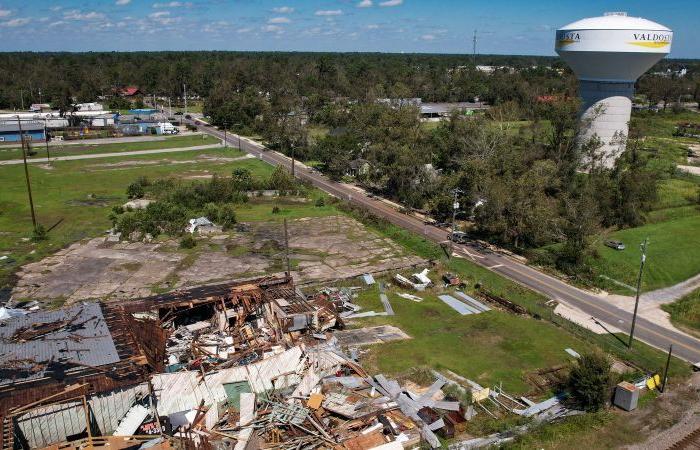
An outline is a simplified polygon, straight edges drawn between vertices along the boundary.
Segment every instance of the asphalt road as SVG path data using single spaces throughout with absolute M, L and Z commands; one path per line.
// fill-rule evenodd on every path
M 625 331 L 631 328 L 632 314 L 616 307 L 589 293 L 567 284 L 559 279 L 541 272 L 523 263 L 503 254 L 465 245 L 455 245 L 455 252 L 490 270 L 559 302 L 576 308 L 604 323 Z M 424 224 L 421 220 L 401 213 L 394 208 L 376 199 L 372 199 L 342 184 L 330 180 L 317 172 L 313 172 L 297 163 L 295 175 L 330 194 L 365 208 L 397 225 L 437 242 L 445 242 L 448 233 L 442 229 Z M 667 352 L 669 345 L 673 345 L 674 355 L 691 363 L 700 363 L 700 341 L 685 334 L 670 330 L 638 316 L 636 321 L 635 338 Z M 240 139 L 241 150 L 252 154 L 264 161 L 275 166 L 280 165 L 291 168 L 291 159 L 281 154 L 267 149 L 261 145 L 242 137 Z M 200 130 L 223 139 L 223 133 L 210 126 L 200 126 Z M 230 146 L 238 146 L 239 136 L 228 133 L 227 139 Z

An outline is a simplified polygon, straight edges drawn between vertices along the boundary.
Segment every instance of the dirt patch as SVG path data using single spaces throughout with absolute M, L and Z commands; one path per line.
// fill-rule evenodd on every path
M 14 298 L 52 299 L 62 297 L 71 302 L 95 298 L 107 299 L 112 298 L 129 299 L 149 295 L 157 291 L 220 281 L 227 281 L 283 273 L 286 266 L 284 258 L 284 231 L 281 223 L 263 223 L 246 226 L 247 230 L 201 237 L 193 253 L 186 253 L 178 249 L 178 241 L 174 239 L 158 243 L 129 243 L 107 244 L 102 237 L 74 244 L 41 261 L 24 266 L 18 273 L 18 282 L 13 291 Z M 358 221 L 342 216 L 323 217 L 289 221 L 290 258 L 294 277 L 301 284 L 354 277 L 366 273 L 393 271 L 427 263 L 421 258 L 407 254 L 398 245 L 367 230 Z
M 628 419 L 640 433 L 650 437 L 643 443 L 626 447 L 631 450 L 645 450 L 670 448 L 674 444 L 681 440 L 686 436 L 700 427 L 700 373 L 696 373 L 687 380 L 681 384 L 669 386 L 665 393 L 655 402 L 654 406 L 633 412 Z

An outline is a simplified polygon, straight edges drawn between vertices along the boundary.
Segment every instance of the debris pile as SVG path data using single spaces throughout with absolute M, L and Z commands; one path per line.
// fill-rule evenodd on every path
M 556 397 L 541 403 L 511 397 L 500 388 L 489 389 L 453 373 L 433 373 L 435 380 L 429 387 L 369 374 L 358 364 L 357 347 L 412 338 L 398 328 L 388 325 L 343 330 L 346 319 L 368 314 L 394 314 L 381 282 L 378 286 L 385 313 L 362 312 L 354 302 L 356 288 L 325 288 L 307 297 L 286 277 L 204 286 L 117 304 L 85 303 L 54 311 L 33 311 L 3 320 L 0 329 L 0 352 L 4 355 L 0 369 L 0 448 L 33 448 L 59 445 L 63 448 L 83 448 L 98 445 L 168 448 L 287 449 L 314 448 L 358 450 L 412 448 L 426 443 L 433 448 L 440 448 L 440 439 L 451 439 L 465 430 L 466 422 L 479 413 L 494 417 L 514 414 L 546 421 L 571 414 Z M 488 311 L 489 307 L 459 292 L 448 301 L 471 308 L 471 313 Z M 414 275 L 415 283 L 427 286 L 431 283 L 426 270 Z M 417 303 L 423 299 L 411 294 L 400 295 Z

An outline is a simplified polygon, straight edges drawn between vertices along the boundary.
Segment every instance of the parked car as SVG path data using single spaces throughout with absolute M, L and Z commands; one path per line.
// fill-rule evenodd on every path
M 454 231 L 448 235 L 448 240 L 450 240 L 457 243 L 467 243 L 469 240 L 466 233 L 458 231 Z
M 623 250 L 626 248 L 623 242 L 615 240 L 606 240 L 604 244 L 609 247 L 616 250 Z

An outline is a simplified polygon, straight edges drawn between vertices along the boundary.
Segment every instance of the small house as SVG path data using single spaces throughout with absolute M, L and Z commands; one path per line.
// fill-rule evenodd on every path
M 221 227 L 217 226 L 207 218 L 202 216 L 202 217 L 191 219 L 190 218 L 188 227 L 186 229 L 187 232 L 192 233 L 198 232 L 201 234 L 205 234 L 214 232 L 221 231 Z
M 370 164 L 367 160 L 363 159 L 356 159 L 349 162 L 348 168 L 346 172 L 346 175 L 354 177 L 363 176 L 368 175 L 370 168 Z

